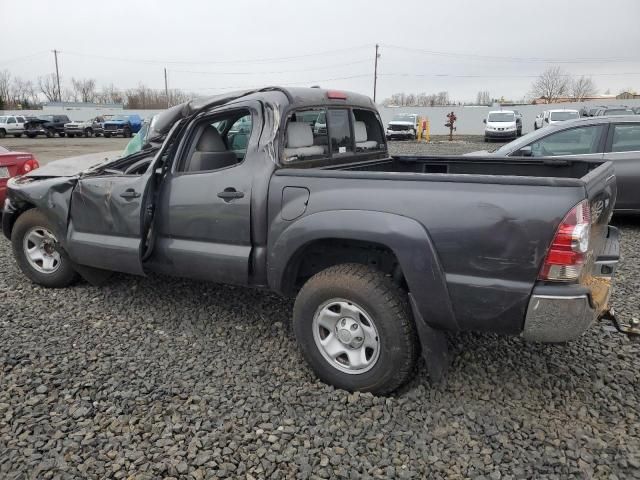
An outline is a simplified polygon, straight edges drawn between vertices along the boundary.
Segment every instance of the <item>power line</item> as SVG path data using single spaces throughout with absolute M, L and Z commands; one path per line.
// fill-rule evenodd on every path
M 536 78 L 540 76 L 539 74 L 535 75 L 491 75 L 459 74 L 425 74 L 403 73 L 379 73 L 378 76 L 414 77 L 435 77 L 458 78 Z M 617 72 L 615 73 L 593 73 L 571 74 L 563 74 L 559 76 L 573 77 L 586 76 L 584 77 L 595 76 L 615 76 L 636 75 L 640 75 L 640 72 Z
M 280 57 L 220 61 L 184 61 L 166 60 L 144 59 L 135 59 L 129 58 L 113 57 L 69 51 L 62 52 L 64 54 L 108 60 L 152 64 L 196 65 L 213 64 L 227 64 L 276 63 L 313 57 L 359 50 L 370 47 L 367 45 L 324 51 L 306 54 Z
M 371 73 L 365 73 L 356 75 L 340 77 L 321 79 L 300 81 L 296 82 L 289 82 L 285 83 L 277 82 L 277 86 L 284 86 L 312 84 L 323 82 L 333 81 L 366 77 L 370 77 Z M 218 87 L 185 88 L 185 90 L 219 90 L 242 89 L 257 88 L 265 84 L 261 84 L 259 85 L 234 85 Z
M 523 57 L 501 56 L 456 52 L 437 51 L 394 45 L 383 44 L 382 46 L 389 49 L 401 50 L 435 56 L 456 57 L 461 58 L 506 61 L 528 63 L 601 63 L 624 62 L 631 62 L 638 61 L 640 57 L 588 57 L 567 59 L 555 58 L 531 57 Z
M 288 70 L 270 71 L 262 71 L 258 72 L 254 71 L 230 72 L 195 71 L 187 70 L 176 70 L 172 69 L 167 71 L 175 73 L 183 73 L 209 75 L 261 75 L 270 74 L 293 73 L 317 70 L 322 70 L 347 66 L 369 63 L 369 60 L 359 60 L 350 62 L 327 65 L 322 66 Z

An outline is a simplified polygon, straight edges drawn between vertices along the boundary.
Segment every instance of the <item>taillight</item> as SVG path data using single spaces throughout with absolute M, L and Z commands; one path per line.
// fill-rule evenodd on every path
M 26 174 L 38 168 L 39 166 L 38 162 L 33 158 L 32 159 L 25 161 L 20 169 L 18 173 L 19 175 Z
M 559 226 L 548 251 L 538 278 L 547 281 L 573 281 L 578 279 L 582 270 L 589 247 L 591 218 L 589 202 L 585 200 L 575 206 L 564 218 Z

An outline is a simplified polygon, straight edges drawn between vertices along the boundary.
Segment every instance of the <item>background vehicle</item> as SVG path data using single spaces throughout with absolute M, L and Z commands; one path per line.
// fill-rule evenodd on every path
M 109 119 L 104 121 L 102 125 L 103 127 L 103 135 L 108 138 L 112 136 L 122 135 L 124 137 L 130 137 L 139 131 L 142 125 L 142 119 L 139 115 L 134 114 L 130 115 L 116 115 Z
M 66 134 L 71 138 L 75 136 L 80 136 L 89 137 L 93 136 L 98 127 L 98 123 L 95 118 L 90 120 L 80 121 L 72 121 L 64 125 L 64 129 Z
M 635 114 L 638 114 L 636 115 L 640 114 L 640 106 L 638 107 L 636 107 L 632 110 L 634 110 Z
M 31 117 L 27 118 L 24 126 L 26 134 L 29 138 L 34 138 L 38 135 L 45 135 L 48 137 L 53 137 L 56 133 L 61 137 L 65 137 L 64 125 L 70 122 L 69 118 L 65 115 L 43 115 L 36 117 Z
M 615 212 L 619 214 L 631 213 L 636 214 L 640 213 L 640 140 L 640 118 L 637 116 L 590 117 L 558 123 L 537 132 L 533 132 L 501 147 L 494 152 L 481 151 L 468 154 L 472 156 L 527 157 L 577 157 L 597 163 L 604 161 L 611 161 L 615 168 L 617 184 L 617 196 Z
M 611 108 L 601 109 L 598 111 L 596 116 L 620 116 L 633 115 L 636 113 L 632 109 L 624 107 L 613 107 Z
M 394 116 L 388 124 L 386 131 L 386 139 L 416 139 L 418 127 L 418 114 L 401 113 Z
M 12 135 L 17 138 L 21 137 L 24 131 L 25 116 L 6 115 L 2 115 L 0 118 L 0 138 L 3 138 L 7 135 Z
M 522 114 L 517 110 L 513 110 L 514 113 L 516 118 L 517 133 L 517 137 L 522 135 Z
M 36 159 L 32 154 L 24 152 L 14 152 L 0 146 L 0 205 L 4 205 L 6 190 L 7 179 L 20 175 L 26 174 L 39 167 L 39 165 Z
M 534 131 L 546 125 L 544 124 L 550 125 L 569 120 L 571 120 L 580 118 L 580 113 L 576 110 L 559 109 L 557 110 L 547 110 L 538 115 L 535 120 L 534 127 Z
M 484 140 L 486 142 L 492 139 L 517 138 L 518 134 L 518 129 L 516 116 L 514 111 L 508 110 L 502 110 L 498 111 L 490 111 L 487 116 L 483 121 L 485 124 Z
M 615 197 L 613 165 L 572 159 L 558 165 L 545 159 L 502 159 L 489 158 L 389 156 L 378 112 L 369 97 L 340 91 L 272 88 L 230 93 L 175 106 L 155 117 L 144 134 L 144 148 L 129 156 L 100 162 L 100 153 L 56 162 L 10 182 L 2 223 L 4 234 L 11 239 L 19 267 L 33 281 L 52 288 L 70 285 L 79 273 L 91 279 L 112 270 L 141 275 L 152 271 L 210 281 L 269 288 L 284 295 L 296 296 L 292 327 L 305 357 L 319 378 L 340 388 L 388 393 L 411 377 L 420 347 L 429 369 L 439 362 L 433 352 L 447 350 L 444 331 L 476 330 L 521 335 L 530 341 L 564 341 L 577 337 L 608 308 L 609 285 L 618 257 L 618 232 L 607 225 Z M 315 134 L 307 121 L 309 112 L 326 113 L 327 133 Z M 239 133 L 248 137 L 244 147 L 233 148 Z

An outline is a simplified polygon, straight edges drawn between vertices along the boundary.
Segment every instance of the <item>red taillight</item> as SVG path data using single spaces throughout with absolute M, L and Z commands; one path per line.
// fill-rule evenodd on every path
M 345 100 L 348 98 L 347 97 L 346 93 L 337 91 L 328 91 L 327 94 L 327 98 L 330 99 Z
M 25 161 L 20 169 L 18 174 L 23 175 L 21 174 L 26 174 L 38 168 L 39 166 L 38 162 L 33 158 L 32 159 Z
M 579 278 L 589 247 L 590 228 L 591 220 L 589 201 L 585 200 L 574 207 L 565 217 L 559 226 L 548 251 L 538 278 L 547 281 L 573 281 Z

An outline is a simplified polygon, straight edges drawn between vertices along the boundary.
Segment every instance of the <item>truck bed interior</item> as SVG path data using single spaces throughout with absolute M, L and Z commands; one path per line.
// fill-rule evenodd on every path
M 604 162 L 582 159 L 537 158 L 533 159 L 511 159 L 484 157 L 475 157 L 453 156 L 449 157 L 437 156 L 397 156 L 382 160 L 371 161 L 346 165 L 336 165 L 325 168 L 329 170 L 341 170 L 365 172 L 419 173 L 458 174 L 513 176 L 570 178 L 580 179 Z

